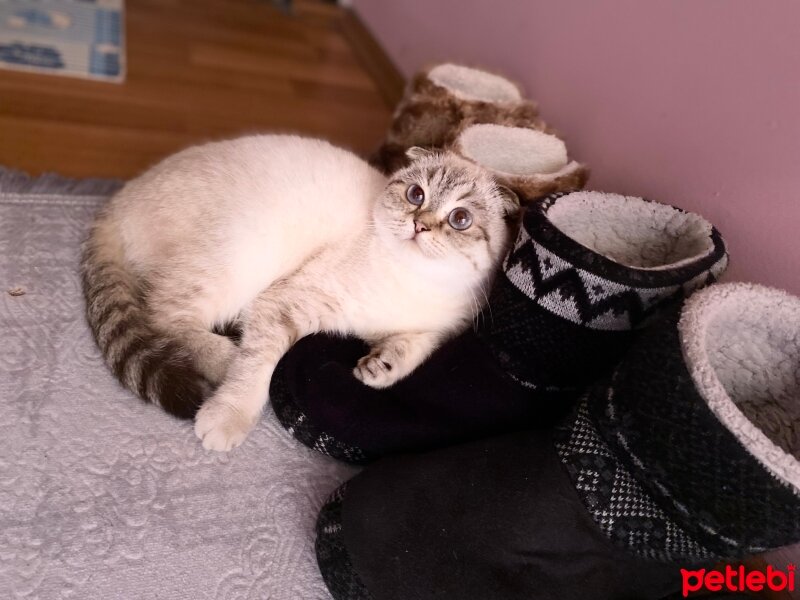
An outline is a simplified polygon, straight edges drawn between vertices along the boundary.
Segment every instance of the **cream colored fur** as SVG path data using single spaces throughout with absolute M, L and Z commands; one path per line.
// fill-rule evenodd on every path
M 95 228 L 96 234 L 121 242 L 123 267 L 146 289 L 145 301 L 153 327 L 184 344 L 207 379 L 221 384 L 197 413 L 195 429 L 207 449 L 228 450 L 240 444 L 257 420 L 267 398 L 271 375 L 278 360 L 298 338 L 319 331 L 358 335 L 370 342 L 373 350 L 356 365 L 354 375 L 374 388 L 387 386 L 410 373 L 442 340 L 464 327 L 481 306 L 488 281 L 508 245 L 510 233 L 504 218 L 516 208 L 516 198 L 498 187 L 486 172 L 452 154 L 417 153 L 413 164 L 389 180 L 356 156 L 322 141 L 290 136 L 255 136 L 191 148 L 169 158 L 131 182 L 115 196 Z M 213 326 L 237 318 L 242 320 L 244 331 L 241 347 L 210 331 Z M 474 216 L 474 225 L 462 233 L 447 227 L 447 214 L 457 206 L 467 207 Z M 406 200 L 406 190 L 413 182 L 425 189 L 426 201 L 419 211 Z M 414 220 L 425 223 L 428 230 L 416 234 Z
M 514 176 L 543 175 L 554 174 L 568 164 L 566 145 L 556 136 L 532 129 L 508 127 L 494 124 L 481 124 L 468 127 L 461 134 L 459 140 L 464 156 L 498 173 Z
M 554 135 L 528 127 L 516 127 L 503 124 L 485 123 L 481 124 L 466 124 L 459 133 L 452 147 L 455 152 L 490 171 L 501 182 L 514 190 L 527 200 L 531 201 L 555 192 L 565 192 L 583 188 L 588 177 L 588 171 L 584 165 L 569 160 L 564 142 Z
M 480 101 L 496 103 L 514 103 L 522 101 L 522 96 L 517 86 L 512 82 L 503 77 L 484 71 L 450 63 L 446 63 L 434 67 L 428 74 L 428 78 L 434 83 L 448 90 L 455 96 L 461 99 L 471 101 Z

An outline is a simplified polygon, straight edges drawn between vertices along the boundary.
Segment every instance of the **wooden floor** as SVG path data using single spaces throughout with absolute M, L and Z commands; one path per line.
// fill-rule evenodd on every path
M 388 76 L 378 49 L 352 14 L 336 6 L 310 0 L 296 1 L 292 14 L 284 14 L 270 2 L 261 0 L 132 0 L 127 3 L 126 22 L 128 70 L 124 85 L 0 70 L 0 164 L 37 174 L 48 170 L 71 176 L 130 177 L 169 153 L 202 141 L 264 131 L 294 132 L 323 137 L 364 154 L 374 149 L 385 131 L 399 88 L 396 73 Z

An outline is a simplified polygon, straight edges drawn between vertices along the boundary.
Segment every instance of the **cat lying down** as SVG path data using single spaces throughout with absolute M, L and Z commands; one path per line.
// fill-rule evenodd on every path
M 279 135 L 262 135 L 197 146 L 170 157 L 125 185 L 99 214 L 85 246 L 82 268 L 88 320 L 108 365 L 124 385 L 141 397 L 180 417 L 195 417 L 195 431 L 206 449 L 226 451 L 241 444 L 256 423 L 267 400 L 271 375 L 279 359 L 299 338 L 317 332 L 352 334 L 369 341 L 371 351 L 354 365 L 354 375 L 370 387 L 387 387 L 412 372 L 438 345 L 467 326 L 484 303 L 486 287 L 509 245 L 519 209 L 518 198 L 481 168 L 451 153 L 410 149 L 411 164 L 387 178 L 352 153 L 319 140 Z M 212 331 L 236 318 L 243 329 L 240 345 Z

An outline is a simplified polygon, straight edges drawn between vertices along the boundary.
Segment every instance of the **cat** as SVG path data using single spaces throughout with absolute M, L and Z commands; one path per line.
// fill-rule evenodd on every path
M 286 135 L 258 135 L 193 147 L 175 154 L 126 184 L 99 213 L 84 248 L 82 269 L 88 321 L 107 364 L 128 389 L 177 416 L 195 419 L 195 431 L 205 448 L 224 452 L 239 445 L 256 423 L 268 398 L 270 378 L 279 359 L 299 338 L 317 332 L 358 335 L 370 344 L 370 352 L 355 364 L 353 375 L 369 386 L 387 387 L 410 373 L 446 339 L 467 327 L 482 306 L 486 287 L 509 246 L 520 208 L 516 194 L 497 184 L 487 171 L 449 152 L 409 149 L 410 165 L 387 178 L 356 155 L 322 140 Z M 214 331 L 233 320 L 242 326 L 240 343 Z

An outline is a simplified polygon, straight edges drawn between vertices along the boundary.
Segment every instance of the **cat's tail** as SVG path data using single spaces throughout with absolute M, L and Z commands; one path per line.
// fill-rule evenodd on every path
M 109 219 L 102 216 L 95 222 L 84 248 L 82 263 L 83 289 L 86 301 L 86 314 L 93 334 L 107 364 L 123 385 L 146 401 L 160 406 L 173 415 L 183 418 L 192 418 L 213 387 L 195 365 L 188 350 L 178 342 L 153 327 L 144 308 L 140 286 L 124 265 L 122 245 L 118 233 Z

